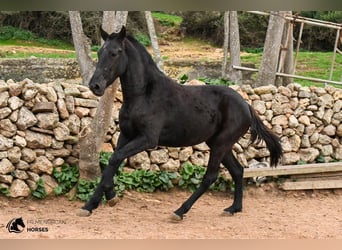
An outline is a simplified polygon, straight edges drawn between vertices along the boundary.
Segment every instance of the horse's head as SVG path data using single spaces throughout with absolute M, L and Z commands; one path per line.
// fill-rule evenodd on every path
M 23 220 L 21 216 L 19 219 L 18 217 L 15 221 L 16 224 L 19 225 L 23 227 L 25 227 L 24 221 Z
M 127 56 L 124 47 L 124 40 L 126 36 L 126 30 L 124 25 L 119 33 L 114 33 L 110 34 L 110 35 L 103 30 L 102 27 L 100 28 L 101 36 L 105 42 L 98 52 L 98 62 L 94 73 L 90 81 L 89 86 L 91 90 L 95 95 L 100 96 L 104 94 L 105 89 L 115 81 L 115 79 L 124 73 L 126 69 L 127 63 Z

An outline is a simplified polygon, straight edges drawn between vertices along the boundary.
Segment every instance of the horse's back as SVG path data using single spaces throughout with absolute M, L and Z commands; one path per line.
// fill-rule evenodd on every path
M 160 135 L 160 144 L 167 146 L 187 146 L 196 144 L 207 140 L 217 133 L 221 129 L 228 118 L 232 121 L 238 120 L 237 123 L 244 120 L 240 117 L 245 117 L 249 115 L 248 110 L 248 105 L 238 93 L 229 87 L 223 86 L 208 85 L 198 86 L 191 86 L 181 85 L 169 91 L 164 100 L 169 103 L 162 108 L 166 115 L 163 128 Z M 168 102 L 166 99 L 170 99 Z

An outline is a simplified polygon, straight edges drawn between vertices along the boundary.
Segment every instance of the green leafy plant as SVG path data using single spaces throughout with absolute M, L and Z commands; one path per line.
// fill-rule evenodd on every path
M 178 186 L 182 188 L 183 189 L 187 189 L 193 192 L 199 187 L 205 174 L 206 170 L 206 168 L 202 166 L 195 166 L 188 162 L 187 162 L 185 163 L 184 163 L 180 172 L 181 178 L 179 181 Z M 223 191 L 221 192 L 228 190 L 228 189 L 232 191 L 234 190 L 234 183 L 226 180 L 221 174 L 219 174 L 217 180 L 210 186 L 210 190 L 217 191 Z
M 53 171 L 53 176 L 56 180 L 59 185 L 54 189 L 55 194 L 57 195 L 61 195 L 66 193 L 70 191 L 76 184 L 78 182 L 79 174 L 78 168 L 75 166 L 70 166 L 65 164 L 60 168 L 54 168 Z
M 321 163 L 325 163 L 326 161 L 323 155 L 319 155 L 316 159 L 316 162 Z
M 1 185 L 0 186 L 0 193 L 6 196 L 9 196 L 9 189 L 8 188 Z
M 77 187 L 76 197 L 81 200 L 84 201 L 88 201 L 93 194 L 100 181 L 100 178 L 97 178 L 97 179 L 93 181 L 89 181 L 82 179 L 79 180 Z
M 72 49 L 72 48 L 71 44 L 68 44 L 59 40 L 51 39 L 46 39 L 38 36 L 30 31 L 10 26 L 4 26 L 0 28 L 0 41 L 21 41 L 26 43 L 29 45 L 34 45 L 34 43 L 36 43 L 42 45 L 46 45 L 54 47 L 57 47 L 65 49 Z
M 189 78 L 187 74 L 183 74 L 180 78 L 179 76 L 179 80 L 181 84 L 184 84 Z
M 100 152 L 100 155 L 99 160 L 100 166 L 102 170 L 108 165 L 110 157 L 111 157 L 112 153 L 113 152 Z
M 119 174 L 114 177 L 115 187 L 116 192 L 120 194 L 125 190 L 130 190 L 134 189 L 140 192 L 153 192 L 156 190 L 166 191 L 173 187 L 172 179 L 173 180 L 177 178 L 177 174 L 164 171 L 156 171 L 146 170 L 140 169 L 142 170 L 135 170 L 131 173 L 125 172 L 120 171 Z
M 137 40 L 145 46 L 150 46 L 151 44 L 150 38 L 146 35 L 142 33 L 138 32 L 140 33 L 136 33 L 134 36 Z
M 152 15 L 153 18 L 157 19 L 160 24 L 164 26 L 171 26 L 171 27 L 179 25 L 182 21 L 183 20 L 182 17 L 176 15 L 172 15 L 160 12 L 153 12 Z
M 214 79 L 206 77 L 202 77 L 198 78 L 198 80 L 202 81 L 209 85 L 225 85 L 229 86 L 230 85 L 234 85 L 234 83 L 230 81 L 223 78 Z
M 307 162 L 302 160 L 298 160 L 297 163 L 297 165 L 302 165 L 307 164 Z
M 182 188 L 183 189 L 188 189 L 192 192 L 194 192 L 199 186 L 204 175 L 206 171 L 206 168 L 201 166 L 195 166 L 189 163 L 190 162 L 185 162 L 187 163 L 184 163 L 180 172 L 181 178 L 179 181 L 178 186 Z
M 44 185 L 43 179 L 39 178 L 38 182 L 37 183 L 37 188 L 35 190 L 31 191 L 31 194 L 36 198 L 40 199 L 44 199 L 47 195 Z

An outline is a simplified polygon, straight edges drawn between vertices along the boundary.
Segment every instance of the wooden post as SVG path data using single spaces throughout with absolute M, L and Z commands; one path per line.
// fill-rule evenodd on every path
M 335 42 L 333 54 L 332 59 L 330 71 L 329 80 L 333 80 L 332 79 L 334 64 L 336 56 L 337 47 L 340 37 L 340 29 L 337 29 L 336 37 Z
M 296 66 L 297 63 L 299 50 L 301 42 L 302 34 L 304 26 L 304 23 L 301 23 L 300 30 L 297 41 L 296 51 L 295 56 L 294 65 L 294 69 L 293 74 L 295 74 Z

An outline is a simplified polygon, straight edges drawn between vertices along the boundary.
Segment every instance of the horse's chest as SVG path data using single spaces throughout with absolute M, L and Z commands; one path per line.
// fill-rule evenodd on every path
M 124 115 L 120 115 L 119 120 L 119 124 L 121 133 L 122 133 L 127 137 L 133 137 L 136 133 L 136 126 L 133 124 L 131 119 L 129 119 Z
M 139 123 L 140 120 L 136 113 L 126 109 L 121 109 L 119 117 L 119 124 L 121 133 L 122 133 L 128 138 L 132 138 L 139 134 L 139 131 L 142 129 L 140 124 Z

